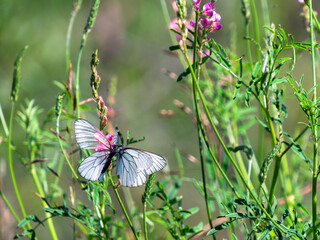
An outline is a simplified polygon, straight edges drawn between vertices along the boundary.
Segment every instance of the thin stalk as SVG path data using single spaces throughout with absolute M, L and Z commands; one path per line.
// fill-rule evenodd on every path
M 67 31 L 66 40 L 66 71 L 68 72 L 70 64 L 70 42 L 72 30 L 75 18 L 78 12 L 81 7 L 82 3 L 82 0 L 78 0 L 74 5 L 74 9 L 71 14 L 71 16 L 68 27 Z
M 92 5 L 88 18 L 87 23 L 84 29 L 78 53 L 78 56 L 76 66 L 75 88 L 76 108 L 76 112 L 77 118 L 80 118 L 79 96 L 79 92 L 80 66 L 82 54 L 85 45 L 88 37 L 88 35 L 92 28 L 94 24 L 97 15 L 100 2 L 100 0 L 95 0 Z
M 308 126 L 304 128 L 300 133 L 294 140 L 295 143 L 301 136 L 303 136 L 303 135 L 309 128 Z M 294 143 L 291 143 L 279 156 L 281 157 L 285 155 L 290 149 L 294 144 Z
M 75 90 L 76 106 L 76 110 L 77 118 L 80 118 L 80 114 L 79 101 L 79 80 L 80 64 L 81 60 L 82 52 L 83 47 L 80 47 L 78 54 L 78 56 L 76 66 L 76 72 L 75 83 L 76 81 Z
M 205 142 L 206 146 L 213 161 L 222 175 L 225 179 L 230 187 L 238 198 L 241 196 L 236 192 L 236 191 L 234 187 L 227 176 L 224 172 L 213 153 L 206 136 L 206 134 L 202 124 L 201 117 L 199 111 L 197 97 L 194 97 L 195 105 L 197 113 L 196 115 L 197 119 L 198 126 L 199 126 L 202 133 L 203 138 Z M 193 91 L 197 92 L 198 83 L 193 69 L 190 62 L 186 51 L 183 51 L 185 58 L 188 64 L 191 71 L 193 84 Z M 213 122 L 211 116 L 210 117 L 212 124 Z M 195 96 L 197 96 L 197 93 L 194 93 Z M 223 144 L 221 137 L 220 139 Z M 187 47 L 183 48 L 186 49 L 186 48 Z M 220 137 L 219 135 L 218 138 Z
M 272 179 L 271 188 L 270 186 L 269 200 L 270 204 L 268 207 L 268 212 L 272 211 L 271 210 L 270 206 L 272 206 L 274 200 L 274 196 L 278 179 L 280 168 L 281 170 L 281 161 L 282 157 L 278 152 L 275 157 L 275 165 L 273 174 Z M 270 114 L 268 110 L 268 103 L 266 100 L 266 106 L 265 111 L 269 129 L 271 134 L 271 137 L 273 145 L 274 146 L 277 144 L 277 140 L 274 128 L 272 122 Z
M 117 188 L 114 183 L 112 177 L 110 173 L 110 171 L 108 171 L 108 176 L 112 186 L 115 194 L 120 205 L 123 212 L 130 227 L 134 235 L 136 240 L 140 239 L 139 238 L 134 228 L 132 223 L 126 210 L 123 203 L 117 190 Z
M 259 21 L 257 12 L 254 0 L 251 0 L 250 3 L 252 16 L 253 22 L 254 27 L 255 41 L 258 44 L 255 44 L 256 48 L 256 56 L 257 62 L 261 62 L 260 47 L 259 49 L 260 41 L 260 36 Z M 260 125 L 259 124 L 258 147 L 258 152 L 257 156 L 258 158 L 258 162 L 262 163 L 261 162 L 263 158 L 264 140 L 264 128 Z M 263 115 L 263 111 L 260 107 L 259 111 L 260 119 Z M 251 70 L 253 70 L 253 69 L 252 59 L 250 62 Z M 263 16 L 267 15 L 267 13 L 264 13 Z M 267 3 L 262 6 L 267 6 Z M 248 24 L 246 28 L 246 29 L 249 28 Z
M 312 189 L 312 215 L 313 235 L 313 239 L 316 240 L 317 238 L 317 227 L 316 229 L 317 223 L 317 189 L 318 167 L 318 146 L 317 123 L 317 119 L 314 119 L 314 118 L 313 114 L 311 117 L 313 125 L 313 143 L 314 141 L 313 150 L 313 166 Z M 314 35 L 313 18 L 313 14 L 312 0 L 309 0 L 309 21 L 310 31 L 311 49 L 312 67 L 313 89 L 313 103 L 315 107 L 317 103 L 317 90 L 316 73 L 315 50 L 314 45 L 316 44 L 315 41 Z
M 260 1 L 261 3 L 262 22 L 262 26 L 270 26 L 270 21 L 269 12 L 268 1 L 266 0 L 262 0 Z M 266 29 L 265 31 L 266 35 L 268 33 Z
M 12 214 L 18 223 L 19 222 L 21 221 L 18 215 L 15 211 L 10 203 L 6 197 L 0 189 L 0 195 L 4 202 L 8 208 L 9 210 Z M 27 228 L 23 227 L 24 230 L 27 230 L 25 229 Z
M 40 196 L 44 197 L 45 195 L 44 191 L 39 180 L 34 164 L 32 164 L 30 173 L 31 173 L 33 180 L 36 186 L 37 190 L 40 195 Z M 50 213 L 46 212 L 45 215 L 47 219 L 48 226 L 51 236 L 53 240 L 57 240 L 58 238 L 52 219 L 52 217 Z M 30 162 L 34 161 L 34 151 L 32 150 L 30 154 Z M 49 207 L 46 202 L 47 201 L 42 201 L 42 204 L 44 208 Z
M 2 123 L 3 128 L 6 136 L 8 136 L 8 131 L 9 133 L 8 128 L 3 114 L 2 108 L 0 103 L 0 119 Z
M 146 219 L 146 205 L 147 207 L 146 200 L 143 204 L 143 224 L 144 232 L 145 240 L 148 240 L 147 228 Z
M 8 143 L 8 162 L 10 174 L 14 190 L 17 200 L 21 210 L 21 212 L 24 218 L 28 217 L 27 216 L 19 191 L 17 185 L 14 172 L 12 160 L 12 153 L 11 149 L 12 149 L 11 145 L 12 131 L 13 118 L 14 112 L 14 102 L 12 102 L 11 107 L 10 117 L 9 124 Z M 29 229 L 33 229 L 32 228 L 29 222 L 27 225 Z
M 249 190 L 250 194 L 261 210 L 262 210 L 268 220 L 269 219 L 281 232 L 285 232 L 285 231 L 282 226 L 281 226 L 273 219 L 262 205 L 255 195 L 250 187 L 247 183 L 246 179 L 245 178 L 241 172 L 235 161 L 232 157 L 230 153 L 225 145 L 218 132 L 212 119 L 208 109 L 206 105 L 204 97 L 200 88 L 197 82 L 198 81 L 194 81 L 197 90 L 202 104 L 204 108 L 205 112 L 210 124 L 218 139 L 224 149 L 232 164 L 234 168 L 239 175 L 242 181 L 245 185 L 248 190 Z M 195 80 L 196 78 L 192 67 L 190 62 L 188 58 L 185 59 L 187 60 L 190 70 L 191 74 L 194 79 Z
M 249 40 L 246 40 L 247 55 L 251 71 L 253 71 L 253 63 L 252 59 L 251 46 L 250 47 L 251 43 Z M 250 35 L 250 27 L 249 22 L 250 21 L 246 22 L 245 31 L 245 35 L 249 37 Z
M 205 171 L 205 164 L 202 152 L 201 131 L 199 126 L 201 121 L 200 113 L 197 96 L 197 92 L 195 86 L 194 81 L 198 81 L 200 73 L 200 64 L 199 62 L 198 75 L 198 79 L 193 79 L 193 95 L 194 105 L 196 110 L 197 124 L 198 142 L 200 158 L 201 166 L 202 183 L 203 183 L 204 196 L 207 214 L 208 219 L 211 230 L 213 228 L 211 212 L 210 211 L 208 196 L 207 189 Z M 193 71 L 195 72 L 197 68 L 197 58 L 198 54 L 197 53 L 198 31 L 199 11 L 196 11 L 195 22 L 194 38 L 193 55 Z M 213 239 L 215 239 L 215 235 L 212 235 Z
M 81 187 L 85 187 L 84 186 L 80 180 L 68 158 L 63 147 L 62 142 L 59 136 L 59 123 L 60 117 L 61 116 L 57 117 L 56 130 L 57 140 L 58 142 L 63 155 L 72 173 L 76 180 L 80 183 Z
M 260 48 L 260 36 L 259 21 L 258 14 L 256 9 L 255 2 L 254 0 L 250 0 L 250 4 L 251 8 L 253 23 L 254 27 L 255 41 L 257 44 L 255 44 L 256 48 L 256 58 L 259 63 L 261 61 Z

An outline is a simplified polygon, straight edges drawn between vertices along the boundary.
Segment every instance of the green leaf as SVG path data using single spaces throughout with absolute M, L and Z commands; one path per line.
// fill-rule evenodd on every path
M 242 151 L 245 153 L 248 159 L 251 159 L 253 155 L 253 152 L 251 147 L 245 145 L 241 145 L 234 148 L 230 147 L 228 147 L 229 150 L 233 152 Z
M 277 79 L 279 78 L 277 78 L 273 80 L 271 84 L 276 85 L 276 84 L 285 83 L 287 82 L 287 79 L 283 78 Z
M 230 221 L 228 221 L 219 225 L 214 228 L 213 228 L 207 233 L 207 237 L 208 236 L 215 234 L 215 233 L 228 227 L 232 222 L 236 221 L 236 219 Z
M 231 218 L 236 218 L 240 219 L 244 218 L 248 218 L 248 215 L 245 213 L 236 212 L 228 214 L 224 217 Z
M 31 233 L 31 235 L 30 239 L 33 240 L 35 239 L 35 231 L 32 229 L 28 230 L 25 230 L 22 234 L 18 234 L 14 236 L 14 239 L 18 239 L 22 237 L 29 236 Z
M 292 146 L 290 148 L 297 156 L 301 158 L 307 163 L 311 165 L 313 165 L 313 163 L 312 162 L 304 152 L 298 143 L 294 141 L 294 140 L 288 133 L 284 132 L 282 133 L 292 142 Z
M 30 222 L 31 221 L 36 222 L 42 224 L 42 223 L 36 215 L 28 215 L 28 216 L 20 221 L 17 227 L 20 228 L 24 226 Z

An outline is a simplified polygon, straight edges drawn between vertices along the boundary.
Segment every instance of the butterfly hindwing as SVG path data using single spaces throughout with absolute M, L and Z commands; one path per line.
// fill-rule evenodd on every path
M 80 165 L 78 169 L 79 172 L 81 176 L 88 180 L 92 181 L 96 181 L 101 179 L 100 177 L 104 168 L 105 164 L 110 164 L 106 161 L 110 161 L 112 160 L 108 158 L 109 156 L 109 152 L 107 151 L 100 151 L 94 153 L 85 159 L 83 161 Z
M 136 187 L 141 185 L 145 183 L 148 175 L 160 170 L 166 166 L 166 160 L 162 157 L 156 154 L 141 150 L 132 148 L 125 148 L 121 154 L 119 153 L 117 157 L 117 174 L 119 178 L 120 184 L 123 186 L 132 187 Z
M 84 149 L 95 149 L 96 147 L 99 143 L 94 136 L 95 132 L 100 131 L 92 125 L 92 124 L 87 121 L 83 119 L 79 119 L 75 121 L 75 132 L 76 140 L 80 147 Z

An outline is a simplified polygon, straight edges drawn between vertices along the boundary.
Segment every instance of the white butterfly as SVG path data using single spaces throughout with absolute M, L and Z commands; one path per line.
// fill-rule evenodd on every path
M 109 135 L 105 135 L 90 123 L 88 121 L 81 119 L 75 120 L 75 132 L 76 140 L 80 147 L 84 149 L 94 149 L 97 151 L 85 159 L 80 165 L 78 169 L 81 176 L 88 180 L 95 181 L 101 181 L 104 175 L 111 163 L 112 157 L 116 155 L 117 163 L 117 175 L 122 186 L 131 187 L 136 187 L 146 183 L 147 176 L 162 169 L 166 166 L 166 160 L 159 155 L 149 152 L 133 148 L 127 148 L 122 145 L 117 145 L 117 132 L 112 142 L 112 137 Z

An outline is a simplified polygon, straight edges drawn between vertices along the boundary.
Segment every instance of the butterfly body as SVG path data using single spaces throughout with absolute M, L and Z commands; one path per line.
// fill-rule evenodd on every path
M 149 152 L 134 148 L 129 148 L 122 145 L 117 145 L 117 136 L 108 135 L 106 136 L 87 121 L 82 119 L 75 120 L 75 130 L 76 140 L 80 147 L 84 149 L 94 149 L 97 151 L 85 159 L 80 165 L 78 170 L 81 176 L 92 181 L 101 181 L 105 173 L 109 167 L 114 156 L 116 156 L 117 171 L 117 175 L 122 186 L 133 187 L 139 186 L 145 183 L 148 175 L 160 170 L 166 166 L 166 160 L 159 155 Z

